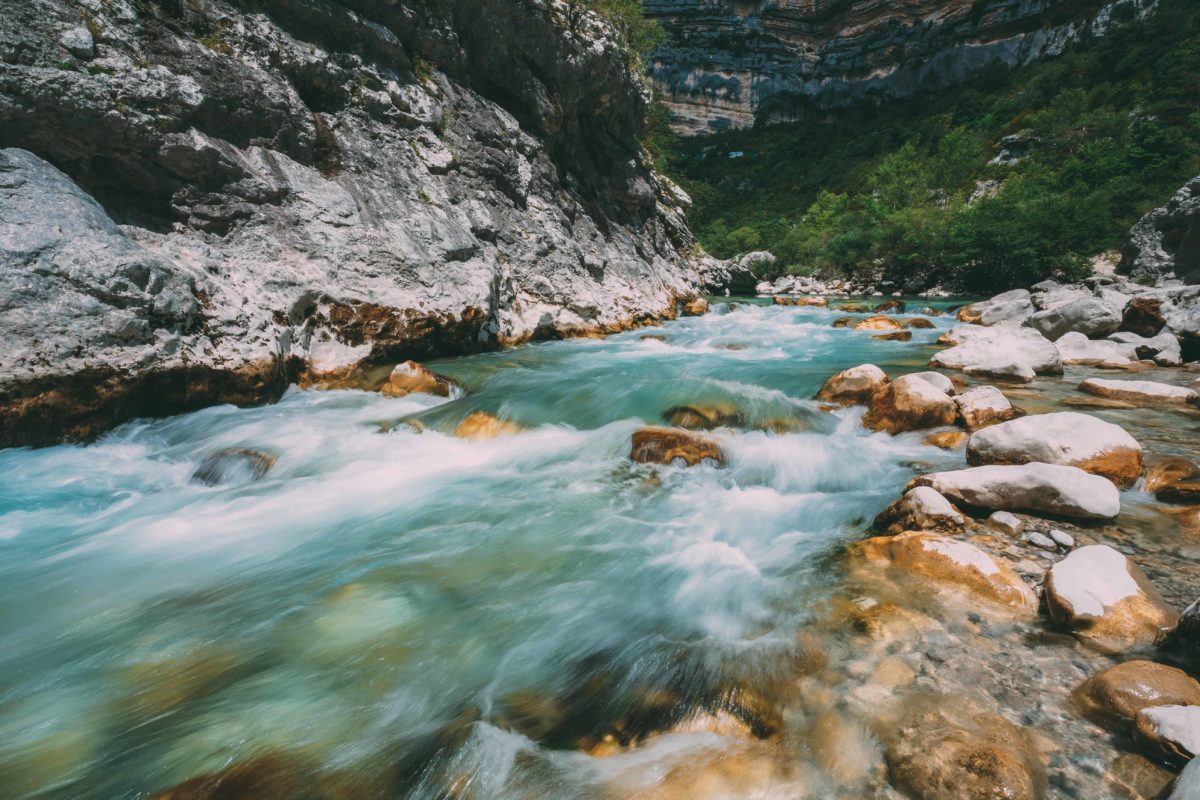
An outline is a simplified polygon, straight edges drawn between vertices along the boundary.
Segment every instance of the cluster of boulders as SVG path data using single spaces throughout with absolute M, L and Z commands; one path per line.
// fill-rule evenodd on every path
M 824 402 L 868 406 L 862 422 L 869 427 L 894 432 L 957 424 L 965 428 L 967 468 L 922 475 L 912 480 L 901 497 L 881 511 L 872 524 L 878 535 L 851 546 L 854 564 L 908 576 L 925 585 L 971 597 L 973 605 L 1030 623 L 1041 613 L 1048 625 L 1075 635 L 1083 644 L 1107 654 L 1148 653 L 1163 646 L 1200 654 L 1200 601 L 1181 614 L 1167 604 L 1137 563 L 1107 543 L 1076 547 L 1075 537 L 1060 528 L 1038 526 L 1036 520 L 1074 520 L 1078 524 L 1115 519 L 1120 511 L 1120 488 L 1134 488 L 1145 474 L 1144 490 L 1188 503 L 1200 498 L 1199 467 L 1176 456 L 1146 467 L 1142 446 L 1120 426 L 1076 411 L 1021 416 L 994 386 L 980 386 L 966 391 L 941 373 L 915 373 L 891 380 L 875 365 L 860 365 L 832 376 L 817 395 Z M 1180 765 L 1200 753 L 1200 684 L 1181 669 L 1147 660 L 1126 662 L 1095 675 L 1078 689 L 1079 704 L 1089 716 L 1132 737 L 1150 756 Z M 1033 586 L 1003 553 L 1014 546 L 1031 546 L 1053 561 Z M 1175 798 L 1195 787 L 1196 774 L 1178 780 Z M 1014 769 L 1014 776 L 1028 776 L 1028 770 Z
M 961 347 L 973 343 L 975 352 L 965 350 L 940 354 L 946 367 L 958 369 L 995 362 L 1012 362 L 1025 373 L 1056 374 L 1063 365 L 1088 365 L 1117 369 L 1134 369 L 1142 361 L 1161 366 L 1177 366 L 1200 359 L 1200 287 L 1168 281 L 1157 287 L 1148 287 L 1113 276 L 1095 275 L 1084 284 L 1066 285 L 1047 280 L 1029 289 L 1016 289 L 958 309 L 958 320 L 988 329 L 987 334 L 971 329 L 958 329 L 945 343 Z
M 883 279 L 861 279 L 853 277 L 820 278 L 815 276 L 786 275 L 772 280 L 764 280 L 756 283 L 755 290 L 759 295 L 807 295 L 898 296 L 904 293 L 898 287 Z M 760 273 L 765 265 L 773 266 L 777 260 L 769 252 L 762 251 L 745 255 L 740 262 Z M 949 297 L 952 293 L 940 287 L 932 287 L 920 293 L 923 297 Z

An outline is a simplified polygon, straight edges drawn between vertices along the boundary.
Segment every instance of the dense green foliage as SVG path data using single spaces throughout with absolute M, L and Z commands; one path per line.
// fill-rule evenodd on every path
M 683 184 L 696 202 L 690 219 L 703 246 L 722 258 L 765 246 L 777 255 L 784 270 L 800 273 L 863 274 L 883 267 L 887 276 L 914 286 L 951 282 L 972 290 L 991 290 L 1029 284 L 1049 275 L 1078 276 L 1093 255 L 1119 247 L 1130 226 L 1149 208 L 1164 203 L 1183 182 L 1200 172 L 1200 5 L 1191 0 L 1163 0 L 1158 11 L 1144 22 L 1124 26 L 1099 41 L 1055 59 L 1019 69 L 995 69 L 956 89 L 889 105 L 836 112 L 836 119 L 784 124 L 708 137 L 670 140 L 659 130 L 652 136 L 660 164 Z M 1025 157 L 1012 167 L 991 163 L 1002 137 L 1019 134 L 1027 144 Z M 998 187 L 981 191 L 981 181 L 998 181 Z

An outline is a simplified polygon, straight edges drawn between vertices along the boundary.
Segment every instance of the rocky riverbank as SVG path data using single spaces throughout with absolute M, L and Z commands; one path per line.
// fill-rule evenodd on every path
M 265 3 L 69 2 L 11 4 L 0 23 L 0 169 L 0 447 L 87 439 L 130 417 L 173 413 L 225 402 L 244 404 L 274 400 L 291 382 L 341 380 L 368 364 L 493 348 L 532 339 L 616 331 L 668 316 L 700 290 L 682 192 L 649 169 L 639 141 L 649 95 L 608 26 L 592 13 L 569 18 L 565 4 L 511 0 L 442 3 L 272 2 Z

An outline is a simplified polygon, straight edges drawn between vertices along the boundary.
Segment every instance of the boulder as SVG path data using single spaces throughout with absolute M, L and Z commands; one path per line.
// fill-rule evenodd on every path
M 207 486 L 227 485 L 232 484 L 239 485 L 262 479 L 277 461 L 276 457 L 263 451 L 249 448 L 227 448 L 209 455 L 203 459 L 191 476 L 193 482 Z
M 753 251 L 742 256 L 737 263 L 739 270 L 746 271 L 759 275 L 771 272 L 776 265 L 777 261 L 776 257 L 771 252 L 765 251 Z
M 916 317 L 900 321 L 903 328 L 915 329 L 932 329 L 936 326 L 930 321 L 922 317 Z
M 705 254 L 698 259 L 695 266 L 701 278 L 703 291 L 712 295 L 729 295 L 742 296 L 755 294 L 757 280 L 753 273 L 732 261 L 721 260 Z
M 912 332 L 907 330 L 902 330 L 879 334 L 872 336 L 872 339 L 882 341 L 899 341 L 906 342 L 912 340 Z
M 1180 341 L 1174 334 L 1168 331 L 1164 331 L 1158 335 L 1147 338 L 1133 333 L 1123 332 L 1114 333 L 1108 337 L 1108 341 L 1117 342 L 1131 347 L 1135 358 L 1142 359 L 1151 359 L 1160 366 L 1177 366 L 1182 364 L 1182 353 Z
M 1026 320 L 1025 324 L 1039 332 L 1052 342 L 1069 332 L 1077 332 L 1088 337 L 1101 337 L 1116 331 L 1120 325 L 1122 318 L 1120 310 L 1095 297 L 1086 297 L 1073 300 L 1064 304 L 1035 313 Z
M 1193 758 L 1183 769 L 1169 789 L 1169 794 L 1166 795 L 1165 800 L 1197 800 L 1200 796 L 1200 758 Z
M 1167 325 L 1162 309 L 1163 299 L 1151 297 L 1136 297 L 1128 302 L 1123 311 L 1122 320 L 1119 330 L 1129 332 L 1144 337 L 1154 337 Z
M 1200 705 L 1200 683 L 1181 670 L 1173 667 L 1145 660 L 1133 660 L 1111 667 L 1091 677 L 1080 686 L 1076 694 L 1077 700 L 1087 713 L 1098 718 L 1131 722 L 1137 713 L 1145 708 L 1166 705 Z
M 986 426 L 1012 419 L 1020 413 L 999 390 L 991 386 L 980 386 L 968 390 L 955 398 L 961 418 L 969 431 L 976 431 Z
M 793 304 L 799 306 L 824 308 L 828 307 L 828 300 L 824 297 L 802 297 L 794 298 Z
M 1136 357 L 1135 346 L 1111 340 L 1093 340 L 1078 332 L 1069 332 L 1060 337 L 1055 344 L 1058 349 L 1064 365 L 1124 366 L 1131 364 Z
M 1121 427 L 1090 415 L 1077 412 L 1059 412 L 1028 416 L 994 425 L 972 435 L 967 448 L 967 460 L 970 465 L 1044 463 L 1076 467 L 1090 473 L 1107 478 L 1120 487 L 1131 487 L 1142 474 L 1143 454 L 1140 444 Z
M 1088 379 L 1078 385 L 1080 390 L 1093 395 L 1145 405 L 1183 405 L 1197 402 L 1200 396 L 1192 389 L 1151 381 L 1137 380 Z
M 1200 753 L 1200 706 L 1190 705 L 1160 705 L 1146 708 L 1138 712 L 1134 719 L 1134 730 L 1139 741 L 1165 759 L 1176 764 L 1186 763 Z
M 708 312 L 709 306 L 707 299 L 701 297 L 692 299 L 683 303 L 681 310 L 682 316 L 701 316 Z
M 873 364 L 865 364 L 841 371 L 828 379 L 816 395 L 817 400 L 845 405 L 865 405 L 877 391 L 888 384 L 889 380 L 883 370 Z
M 1053 281 L 1045 281 L 1031 287 L 1032 291 L 1031 300 L 1038 311 L 1052 310 L 1066 305 L 1072 302 L 1093 297 L 1092 291 L 1076 286 L 1065 286 Z
M 911 373 L 913 377 L 919 378 L 931 384 L 948 395 L 955 394 L 956 389 L 952 380 L 947 376 L 942 373 L 931 371 L 923 371 L 925 372 Z
M 1078 637 L 1105 651 L 1120 652 L 1133 648 L 1154 645 L 1177 623 L 1177 614 L 1166 605 L 1138 567 L 1120 552 L 1106 545 L 1090 545 L 1075 550 L 1051 567 L 1044 581 L 1046 606 L 1052 620 L 1074 631 Z
M 957 407 L 953 399 L 924 379 L 911 375 L 905 375 L 879 389 L 871 398 L 868 411 L 863 418 L 863 425 L 874 430 L 883 430 L 893 434 L 900 432 L 953 425 L 957 417 Z
M 853 330 L 888 331 L 896 331 L 901 329 L 901 325 L 893 318 L 885 315 L 877 315 L 861 320 L 853 326 Z
M 881 303 L 872 309 L 873 313 L 879 314 L 884 313 L 904 313 L 907 307 L 905 302 L 901 300 L 892 298 Z
M 956 316 L 959 321 L 973 323 L 985 326 L 1010 325 L 1020 325 L 1036 310 L 1031 301 L 1030 291 L 1022 289 L 1016 289 L 998 295 L 988 300 L 966 306 L 959 309 Z
M 891 782 L 908 796 L 925 800 L 1039 800 L 1043 795 L 1043 767 L 1035 745 L 1026 732 L 996 714 L 976 710 L 965 697 L 918 697 L 912 707 L 886 734 L 885 757 Z
M 1016 364 L 1027 368 L 1037 374 L 1057 375 L 1062 373 L 1061 357 L 1055 345 L 1032 328 L 982 328 L 960 327 L 951 331 L 938 340 L 955 346 L 935 354 L 930 361 L 930 366 L 964 371 L 969 367 L 987 366 L 1001 364 Z
M 467 416 L 456 428 L 454 435 L 459 438 L 473 440 L 489 440 L 504 435 L 511 435 L 522 431 L 521 426 L 513 422 L 502 420 L 486 412 L 478 411 Z
M 1155 498 L 1160 502 L 1178 505 L 1191 505 L 1200 504 L 1200 481 L 1181 481 L 1160 488 L 1155 494 Z
M 710 430 L 721 427 L 743 427 L 747 422 L 745 414 L 732 405 L 711 406 L 699 405 L 685 405 L 669 408 L 663 414 L 663 420 L 673 427 L 695 430 Z
M 95 46 L 94 39 L 90 31 L 84 27 L 76 27 L 63 32 L 59 39 L 59 44 L 72 55 L 80 59 L 89 60 L 95 56 Z
M 421 393 L 449 397 L 454 396 L 459 390 L 458 384 L 451 379 L 427 369 L 416 362 L 409 360 L 396 366 L 378 391 L 386 397 L 401 397 L 414 393 Z
M 798 304 L 795 298 L 780 296 L 774 296 L 772 299 L 772 304 L 782 306 L 793 306 Z
M 917 487 L 907 492 L 877 515 L 872 526 L 883 533 L 898 534 L 907 531 L 927 531 L 954 532 L 962 529 L 966 524 L 967 518 L 939 493 L 928 487 Z
M 885 562 L 890 566 L 942 583 L 952 584 L 987 600 L 1031 615 L 1037 608 L 1036 595 L 1014 571 L 971 543 L 927 532 L 909 531 L 898 535 L 867 539 L 856 546 L 857 553 L 868 560 Z
M 925 437 L 924 443 L 943 449 L 949 450 L 953 450 L 963 446 L 967 443 L 969 436 L 966 432 L 958 430 L 952 430 L 950 431 L 942 431 L 933 433 Z
M 718 443 L 712 439 L 681 429 L 649 427 L 638 430 L 632 436 L 631 460 L 641 463 L 667 464 L 683 466 L 695 466 L 701 464 L 722 465 L 726 464 L 726 455 Z
M 1036 463 L 1020 465 L 992 465 L 928 474 L 914 479 L 908 486 L 931 486 L 954 503 L 991 510 L 1025 511 L 1086 519 L 1113 519 L 1120 513 L 1120 499 L 1118 490 L 1109 479 L 1087 473 L 1075 467 Z
M 1033 369 L 1026 364 L 1010 360 L 991 362 L 969 366 L 963 369 L 963 373 L 972 377 L 1016 383 L 1028 383 L 1033 381 L 1036 375 Z

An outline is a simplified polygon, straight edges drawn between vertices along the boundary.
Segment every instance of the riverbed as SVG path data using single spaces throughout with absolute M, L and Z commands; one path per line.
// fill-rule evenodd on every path
M 894 699 L 958 693 L 1035 731 L 1044 750 L 1050 797 L 1121 797 L 1113 770 L 1165 777 L 1153 763 L 1112 766 L 1130 747 L 1072 712 L 1068 696 L 1075 683 L 1112 661 L 1036 624 L 998 622 L 922 599 L 931 624 L 885 642 L 857 639 L 845 612 L 885 599 L 886 589 L 862 586 L 845 569 L 843 554 L 914 475 L 963 464 L 962 452 L 931 447 L 920 432 L 893 436 L 863 429 L 860 409 L 829 409 L 811 399 L 829 374 L 870 362 L 894 375 L 923 368 L 939 335 L 959 323 L 938 314 L 908 342 L 875 340 L 868 332 L 831 327 L 838 310 L 714 300 L 710 313 L 598 339 L 558 341 L 426 364 L 466 387 L 465 397 L 386 397 L 367 391 L 290 391 L 279 404 L 258 408 L 218 407 L 166 419 L 130 422 L 90 445 L 0 451 L 0 797 L 138 798 L 230 767 L 254 796 L 522 798 L 679 797 L 894 797 L 881 756 L 887 716 L 872 713 Z M 1120 541 L 1178 608 L 1193 599 L 1200 535 L 1186 535 L 1135 488 L 1117 525 L 1073 531 L 1081 541 Z M 632 432 L 687 404 L 736 408 L 746 424 L 714 433 L 729 456 L 725 468 L 635 465 L 628 459 Z M 1095 410 L 1124 425 L 1154 454 L 1195 455 L 1195 412 Z M 206 455 L 228 447 L 261 449 L 278 460 L 261 480 L 208 487 L 191 478 Z M 1088 369 L 1013 391 L 1011 400 L 1031 411 L 1054 410 Z M 521 432 L 481 442 L 455 438 L 456 425 L 477 410 L 520 424 Z M 1052 558 L 1002 543 L 1033 584 Z M 910 307 L 957 305 L 910 299 Z

